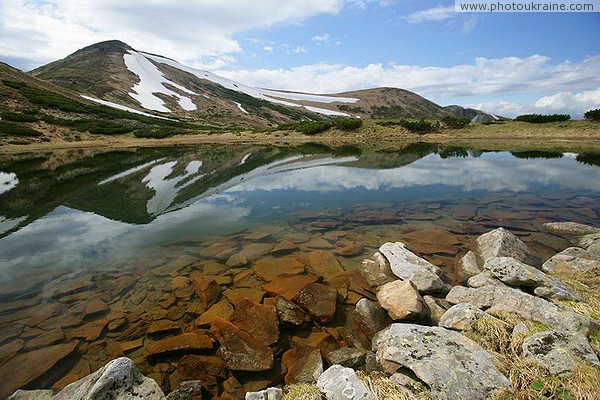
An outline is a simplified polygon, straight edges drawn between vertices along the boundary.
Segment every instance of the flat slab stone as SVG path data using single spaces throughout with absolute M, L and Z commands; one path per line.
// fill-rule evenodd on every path
M 179 335 L 170 337 L 153 342 L 146 346 L 146 354 L 149 356 L 153 356 L 172 352 L 181 351 L 208 350 L 213 348 L 213 341 L 209 336 L 195 332 L 190 332 Z
M 502 311 L 514 313 L 525 319 L 536 321 L 551 327 L 555 327 L 563 331 L 579 331 L 587 335 L 591 329 L 598 329 L 598 324 L 590 318 L 577 313 L 569 308 L 557 305 L 539 297 L 528 294 L 518 289 L 488 285 L 478 288 L 469 288 L 461 286 L 454 286 L 445 299 L 453 304 L 467 303 L 486 311 L 491 314 L 498 311 Z
M 300 274 L 304 273 L 304 265 L 298 261 L 295 257 L 287 256 L 288 257 L 270 258 L 263 258 L 253 263 L 253 268 L 257 276 L 263 280 L 269 282 L 273 280 L 278 276 L 282 274 Z
M 547 232 L 563 237 L 569 238 L 574 237 L 587 235 L 589 234 L 600 233 L 600 228 L 595 227 L 588 225 L 572 222 L 555 222 L 551 223 L 546 223 L 543 225 Z
M 486 399 L 494 390 L 511 387 L 509 381 L 495 366 L 496 361 L 494 357 L 475 342 L 460 333 L 439 327 L 432 327 L 410 324 L 393 324 L 388 328 L 377 334 L 373 340 L 373 351 L 376 351 L 377 359 L 380 363 L 384 362 L 393 363 L 409 369 L 430 387 L 434 398 L 447 399 Z
M 321 276 L 315 275 L 282 274 L 277 277 L 267 284 L 263 286 L 263 290 L 269 294 L 280 295 L 291 301 L 294 297 L 298 295 L 303 288 L 308 284 L 318 282 L 322 279 Z
M 570 247 L 555 255 L 542 264 L 542 269 L 547 272 L 558 272 L 562 273 L 579 272 L 585 272 L 595 268 L 600 268 L 600 245 L 597 251 L 595 248 L 585 249 L 577 247 Z
M 18 354 L 0 367 L 0 398 L 6 398 L 16 390 L 24 386 L 42 376 L 49 371 L 61 361 L 73 353 L 79 344 L 78 340 L 73 342 L 51 346 L 25 353 Z
M 533 287 L 535 294 L 541 297 L 556 299 L 581 301 L 583 299 L 580 294 L 568 285 L 561 281 L 544 273 L 536 268 L 521 262 L 511 257 L 495 257 L 487 260 L 484 265 L 485 269 L 490 271 L 492 275 L 504 283 L 513 286 L 518 286 Z

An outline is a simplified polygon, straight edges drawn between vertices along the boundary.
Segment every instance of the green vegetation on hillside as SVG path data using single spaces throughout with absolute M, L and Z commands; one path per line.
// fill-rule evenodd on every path
M 525 115 L 520 115 L 515 118 L 515 121 L 525 122 L 532 123 L 541 123 L 558 122 L 570 120 L 570 115 L 566 114 L 552 114 L 548 115 L 536 114 L 523 114 Z
M 2 121 L 0 121 L 0 136 L 6 136 L 10 135 L 17 136 L 21 136 L 36 137 L 41 136 L 41 133 L 38 131 L 29 127 L 13 123 Z

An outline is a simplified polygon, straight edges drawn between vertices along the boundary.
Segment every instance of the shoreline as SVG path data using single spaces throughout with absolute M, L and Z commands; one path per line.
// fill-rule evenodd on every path
M 461 130 L 449 130 L 423 135 L 414 134 L 400 129 L 380 127 L 372 121 L 366 121 L 362 128 L 351 132 L 335 130 L 322 134 L 311 136 L 289 131 L 249 132 L 206 135 L 177 135 L 162 139 L 136 138 L 130 135 L 120 136 L 97 136 L 87 135 L 85 139 L 80 141 L 72 141 L 58 140 L 25 144 L 8 144 L 0 145 L 0 155 L 5 154 L 34 153 L 61 150 L 95 149 L 102 151 L 126 149 L 182 146 L 192 146 L 214 144 L 258 144 L 291 145 L 316 142 L 332 146 L 358 145 L 365 149 L 380 150 L 399 148 L 418 142 L 463 147 L 475 150 L 530 150 L 547 151 L 600 152 L 600 124 L 591 123 L 586 121 L 572 121 L 566 125 L 550 124 L 531 124 L 511 122 L 494 126 L 477 124 Z

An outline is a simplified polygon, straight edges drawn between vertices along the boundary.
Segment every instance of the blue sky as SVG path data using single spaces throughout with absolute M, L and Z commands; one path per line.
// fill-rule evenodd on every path
M 312 92 L 340 92 L 378 86 L 393 86 L 412 90 L 439 103 L 468 105 L 510 116 L 524 112 L 570 112 L 577 118 L 587 109 L 600 107 L 600 13 L 526 13 L 458 14 L 453 11 L 453 1 L 379 0 L 228 0 L 197 0 L 186 2 L 163 0 L 134 1 L 20 0 L 0 0 L 3 12 L 0 16 L 0 60 L 26 70 L 65 56 L 82 47 L 102 40 L 119 39 L 138 49 L 171 57 L 191 66 L 207 69 L 248 84 L 284 89 Z

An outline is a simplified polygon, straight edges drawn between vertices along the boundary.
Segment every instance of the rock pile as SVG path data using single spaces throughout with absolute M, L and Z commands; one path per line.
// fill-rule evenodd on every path
M 543 262 L 516 236 L 501 227 L 480 235 L 474 242 L 473 248 L 455 261 L 462 285 L 452 286 L 440 268 L 411 251 L 403 242 L 385 242 L 370 258 L 363 260 L 355 271 L 344 270 L 338 258 L 362 254 L 364 245 L 350 241 L 346 233 L 332 230 L 317 236 L 291 234 L 275 243 L 260 242 L 275 235 L 268 228 L 245 235 L 246 246 L 221 241 L 201 248 L 202 262 L 182 256 L 152 271 L 159 278 L 168 281 L 163 295 L 146 293 L 162 306 L 156 312 L 136 318 L 118 309 L 110 299 L 97 298 L 87 303 L 79 315 L 86 322 L 68 330 L 65 323 L 31 314 L 31 320 L 41 319 L 48 329 L 34 334 L 27 344 L 32 350 L 0 366 L 0 380 L 12 380 L 11 371 L 26 363 L 36 364 L 31 373 L 20 373 L 8 394 L 40 377 L 77 348 L 77 337 L 93 342 L 104 334 L 122 338 L 121 348 L 134 359 L 118 358 L 82 379 L 71 378 L 57 394 L 16 391 L 12 399 L 124 398 L 141 395 L 151 399 L 166 398 L 158 385 L 172 389 L 167 399 L 281 399 L 285 392 L 274 385 L 304 383 L 315 385 L 328 400 L 377 399 L 362 375 L 376 372 L 393 377 L 393 383 L 409 392 L 415 382 L 428 388 L 435 399 L 485 399 L 498 390 L 511 390 L 511 385 L 499 365 L 499 359 L 467 335 L 483 320 L 498 321 L 503 312 L 547 327 L 531 334 L 525 324 L 516 325 L 514 334 L 523 335 L 521 353 L 525 359 L 554 375 L 572 370 L 582 362 L 600 367 L 600 362 L 589 341 L 590 332 L 599 329 L 597 322 L 560 302 L 583 302 L 581 293 L 549 273 L 559 271 L 588 271 L 600 266 L 598 228 L 572 223 L 547 223 L 548 232 L 568 238 L 574 245 Z M 83 278 L 77 282 L 58 281 L 46 287 L 45 296 L 62 298 L 85 292 L 93 282 Z M 335 221 L 324 219 L 310 223 L 316 231 L 336 228 Z M 365 222 L 386 217 L 364 211 L 352 217 Z M 433 237 L 451 247 L 458 244 L 439 230 Z M 153 365 L 153 371 L 144 378 L 133 362 Z M 18 353 L 25 344 L 21 338 L 4 351 Z M 140 293 L 132 292 L 128 299 L 134 303 L 146 301 Z M 46 311 L 53 317 L 57 313 L 48 305 Z M 177 360 L 174 367 L 163 359 Z

